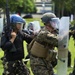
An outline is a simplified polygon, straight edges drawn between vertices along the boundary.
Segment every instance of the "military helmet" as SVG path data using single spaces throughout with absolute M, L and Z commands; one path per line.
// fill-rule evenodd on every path
M 13 24 L 18 23 L 25 23 L 24 19 L 20 16 L 18 14 L 14 14 L 12 15 L 11 15 L 10 19 L 10 23 L 15 23 Z
M 51 19 L 52 18 L 56 18 L 56 15 L 52 13 L 47 13 L 43 14 L 43 15 L 41 19 L 43 23 L 48 23 Z
M 55 14 L 51 13 L 45 13 L 42 17 L 41 19 L 45 26 L 47 23 L 50 23 L 50 26 L 54 28 L 55 30 L 59 28 L 60 21 L 59 18 L 57 18 Z

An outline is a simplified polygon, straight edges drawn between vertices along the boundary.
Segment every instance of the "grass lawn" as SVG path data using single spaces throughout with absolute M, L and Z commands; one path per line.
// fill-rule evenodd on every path
M 71 64 L 73 67 L 74 63 L 75 54 L 75 50 L 73 38 L 71 38 L 69 42 L 69 47 L 68 47 L 71 52 L 72 56 L 71 57 L 72 61 L 71 59 Z M 0 59 L 0 75 L 2 75 L 3 70 L 2 61 Z M 25 55 L 26 57 L 27 53 L 26 46 L 26 42 L 24 42 Z M 72 72 L 73 68 L 68 68 L 67 73 L 67 75 L 71 72 Z M 3 56 L 3 52 L 4 51 L 0 50 L 0 58 Z M 31 19 L 26 19 L 26 21 L 27 23 L 34 20 Z M 30 68 L 30 62 L 28 62 L 27 65 L 27 67 L 31 70 Z M 40 22 L 41 26 L 43 26 L 43 25 L 40 20 L 41 19 L 34 19 L 37 20 Z M 57 65 L 54 69 L 55 73 L 57 72 Z M 33 71 L 31 71 L 31 75 L 33 75 L 32 72 Z

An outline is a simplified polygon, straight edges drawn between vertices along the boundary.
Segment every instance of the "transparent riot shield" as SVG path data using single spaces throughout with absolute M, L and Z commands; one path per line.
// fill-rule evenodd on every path
M 36 35 L 40 30 L 41 29 L 39 21 L 31 21 L 33 22 L 28 23 L 25 28 L 25 30 L 27 30 L 35 33 Z
M 0 18 L 0 38 L 3 30 L 3 18 Z
M 0 18 L 0 46 L 1 44 L 1 37 L 3 29 L 3 18 Z
M 69 33 L 69 17 L 62 17 L 60 20 L 59 30 L 59 34 L 58 47 L 58 58 L 57 71 L 57 75 L 67 75 L 67 64 L 68 60 L 67 62 L 68 58 L 68 47 Z
M 33 21 L 34 23 L 34 29 L 35 33 L 38 33 L 40 30 L 41 29 L 39 21 Z

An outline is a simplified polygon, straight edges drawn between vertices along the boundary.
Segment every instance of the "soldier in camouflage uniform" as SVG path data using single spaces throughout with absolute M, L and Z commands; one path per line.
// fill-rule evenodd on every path
M 51 63 L 53 61 L 56 59 L 56 55 L 57 53 L 55 49 L 54 51 L 54 47 L 57 47 L 58 43 L 57 34 L 57 24 L 59 24 L 59 20 L 56 18 L 55 14 L 51 13 L 45 13 L 42 17 L 41 19 L 45 26 L 34 39 L 30 44 L 29 46 L 30 50 L 31 48 L 30 53 L 31 51 L 30 56 L 30 63 L 31 69 L 34 75 L 54 75 L 53 67 Z
M 25 65 L 26 64 L 24 64 L 22 59 L 24 58 L 24 52 L 23 43 L 24 39 L 27 43 L 30 43 L 32 39 L 33 38 L 29 35 L 23 32 L 22 33 L 22 29 L 24 21 L 19 15 L 13 14 L 15 15 L 11 15 L 10 20 L 10 24 L 12 28 L 12 31 L 10 35 L 9 36 L 5 35 L 5 32 L 1 38 L 1 47 L 4 52 L 4 56 L 3 63 L 4 70 L 3 75 L 30 75 L 30 71 L 29 70 Z

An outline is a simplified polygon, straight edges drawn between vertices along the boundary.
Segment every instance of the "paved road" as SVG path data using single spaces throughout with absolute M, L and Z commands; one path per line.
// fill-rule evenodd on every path
M 33 18 L 41 18 L 42 16 L 42 14 L 32 14 Z M 4 17 L 4 14 L 1 14 L 1 17 Z M 25 14 L 20 15 L 23 17 Z

